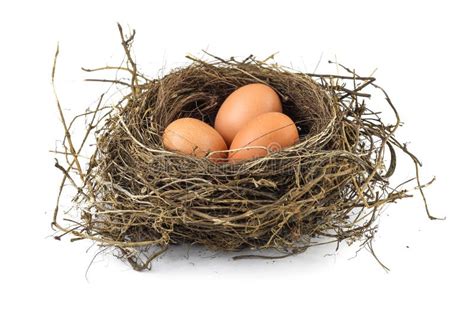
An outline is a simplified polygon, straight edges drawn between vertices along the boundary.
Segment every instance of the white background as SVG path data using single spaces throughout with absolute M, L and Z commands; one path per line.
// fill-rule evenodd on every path
M 160 314 L 252 315 L 256 314 L 315 315 L 341 314 L 360 315 L 472 315 L 473 258 L 472 151 L 473 84 L 472 11 L 469 1 L 386 2 L 378 1 L 293 1 L 284 2 L 270 1 L 169 1 L 165 3 L 138 1 L 81 1 L 74 4 L 64 1 L 18 1 L 2 4 L 0 11 L 0 101 L 1 169 L 0 193 L 1 203 L 0 314 L 82 315 L 93 314 L 123 315 Z M 283 260 L 232 260 L 230 255 L 203 252 L 199 249 L 174 249 L 157 261 L 152 272 L 137 273 L 109 254 L 97 256 L 86 277 L 86 269 L 98 250 L 87 242 L 53 241 L 49 225 L 61 174 L 53 167 L 55 157 L 50 153 L 62 133 L 50 83 L 50 73 L 56 42 L 61 46 L 58 69 L 58 91 L 69 118 L 92 105 L 106 85 L 85 83 L 80 67 L 93 67 L 119 63 L 123 58 L 115 22 L 137 29 L 135 54 L 142 70 L 152 76 L 184 63 L 186 53 L 200 54 L 203 48 L 221 56 L 256 54 L 262 58 L 278 51 L 277 61 L 304 71 L 313 71 L 322 55 L 319 71 L 335 71 L 325 62 L 334 58 L 368 76 L 376 67 L 378 83 L 387 88 L 405 123 L 398 134 L 421 159 L 423 180 L 438 179 L 426 190 L 433 215 L 446 216 L 446 221 L 428 221 L 419 194 L 388 207 L 379 221 L 379 233 L 374 242 L 375 251 L 392 272 L 386 273 L 365 249 L 352 259 L 357 247 L 343 247 L 335 255 L 333 246 L 310 249 L 306 253 Z M 399 178 L 409 177 L 413 170 L 408 162 L 400 161 Z

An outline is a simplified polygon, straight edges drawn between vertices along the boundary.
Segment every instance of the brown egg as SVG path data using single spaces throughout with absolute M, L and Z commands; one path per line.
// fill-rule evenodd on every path
M 191 118 L 182 118 L 174 121 L 166 127 L 163 136 L 163 144 L 165 148 L 171 151 L 176 151 L 185 154 L 193 155 L 197 157 L 205 157 L 209 152 L 218 151 L 224 151 L 228 149 L 227 145 L 220 134 L 213 128 L 209 125 L 197 119 Z M 211 153 L 209 158 L 215 160 L 226 158 L 227 154 L 222 152 Z
M 240 87 L 227 97 L 221 106 L 216 117 L 214 127 L 223 137 L 227 144 L 230 145 L 238 131 L 249 121 L 258 115 L 269 112 L 282 112 L 282 105 L 278 94 L 270 87 L 264 84 L 259 83 L 255 83 Z
M 278 151 L 283 148 L 288 147 L 298 142 L 299 138 L 298 131 L 294 122 L 289 117 L 284 114 L 276 112 L 261 114 L 248 122 L 236 135 L 230 147 L 229 162 L 235 163 L 240 161 L 264 156 L 271 152 Z M 260 146 L 263 148 L 248 148 L 254 146 Z

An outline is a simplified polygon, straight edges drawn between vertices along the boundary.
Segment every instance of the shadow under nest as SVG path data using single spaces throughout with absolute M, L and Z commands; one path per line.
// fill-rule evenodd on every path
M 174 70 L 159 79 L 148 79 L 139 74 L 130 53 L 133 35 L 126 37 L 120 28 L 122 44 L 128 57 L 126 71 L 131 74 L 130 83 L 115 82 L 126 86 L 128 93 L 119 104 L 103 106 L 100 101 L 96 110 L 87 113 L 89 123 L 85 138 L 94 135 L 95 150 L 85 163 L 81 162 L 80 154 L 85 142 L 79 147 L 74 146 L 59 103 L 58 107 L 65 127 L 64 162 L 55 164 L 64 175 L 59 194 L 68 182 L 78 190 L 73 203 L 80 211 L 80 218 L 71 218 L 57 206 L 52 225 L 75 239 L 91 239 L 103 246 L 117 247 L 136 271 L 149 268 L 151 261 L 173 244 L 200 244 L 214 250 L 230 251 L 242 249 L 276 249 L 286 254 L 298 253 L 315 244 L 314 236 L 333 241 L 370 239 L 376 227 L 375 222 L 382 206 L 408 196 L 407 191 L 389 186 L 389 179 L 396 170 L 396 151 L 406 153 L 415 163 L 417 174 L 419 162 L 393 135 L 400 121 L 396 110 L 384 90 L 374 84 L 374 77 L 361 77 L 341 64 L 337 66 L 347 72 L 347 76 L 299 73 L 251 56 L 242 60 L 230 59 L 226 60 L 210 55 L 210 62 L 194 58 L 189 66 Z M 264 157 L 237 164 L 216 163 L 209 159 L 184 155 L 164 150 L 161 138 L 165 127 L 179 117 L 195 117 L 212 125 L 219 106 L 228 95 L 241 86 L 257 82 L 268 84 L 280 95 L 285 113 L 295 121 L 300 133 L 300 143 Z M 368 87 L 383 94 L 387 102 L 387 109 L 393 112 L 396 121 L 388 125 L 365 104 L 370 97 L 365 91 Z

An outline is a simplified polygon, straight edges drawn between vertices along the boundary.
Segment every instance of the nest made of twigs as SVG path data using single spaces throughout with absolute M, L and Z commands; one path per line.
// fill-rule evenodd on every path
M 67 165 L 55 164 L 64 174 L 61 190 L 68 181 L 77 189 L 75 204 L 81 211 L 80 218 L 71 219 L 74 224 L 66 225 L 62 220 L 68 216 L 56 208 L 53 225 L 79 239 L 92 239 L 105 246 L 117 247 L 137 271 L 148 267 L 152 259 L 174 244 L 200 244 L 216 250 L 261 249 L 273 248 L 286 253 L 299 253 L 315 243 L 313 237 L 324 237 L 337 242 L 371 237 L 375 228 L 375 221 L 383 205 L 408 196 L 407 191 L 389 186 L 389 178 L 396 170 L 396 148 L 410 156 L 417 166 L 419 161 L 395 139 L 394 133 L 399 125 L 398 114 L 385 92 L 374 84 L 374 77 L 361 77 L 346 67 L 347 76 L 307 74 L 293 71 L 266 61 L 260 61 L 252 56 L 242 60 L 212 57 L 211 62 L 193 58 L 190 65 L 170 72 L 162 78 L 151 80 L 138 73 L 129 50 L 134 36 L 126 37 L 120 28 L 123 46 L 129 59 L 125 70 L 132 74 L 130 83 L 116 82 L 125 86 L 130 92 L 110 110 L 100 106 L 86 114 L 91 118 L 86 138 L 94 132 L 96 149 L 89 159 L 87 168 L 79 159 L 81 148 L 74 147 L 66 124 L 65 148 Z M 212 124 L 219 107 L 227 96 L 237 88 L 256 81 L 269 85 L 280 95 L 285 113 L 295 121 L 301 136 L 298 144 L 263 157 L 236 164 L 218 163 L 206 158 L 198 158 L 165 150 L 162 145 L 163 130 L 173 120 L 183 117 L 193 117 Z M 369 87 L 374 88 L 385 95 L 388 109 L 394 113 L 395 121 L 387 125 L 366 103 L 369 96 L 363 91 Z

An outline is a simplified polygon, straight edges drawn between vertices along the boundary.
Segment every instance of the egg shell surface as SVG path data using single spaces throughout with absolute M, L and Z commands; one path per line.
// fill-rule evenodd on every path
M 228 149 L 227 145 L 221 135 L 211 126 L 200 120 L 192 118 L 182 118 L 174 121 L 167 126 L 163 134 L 163 145 L 167 150 L 174 151 L 198 157 L 204 157 L 211 152 L 218 151 L 224 151 Z M 209 159 L 217 159 L 226 158 L 227 154 L 224 152 L 216 152 L 209 155 Z
M 222 136 L 229 146 L 238 132 L 247 122 L 261 114 L 269 112 L 282 112 L 282 105 L 279 96 L 272 88 L 267 85 L 259 83 L 253 83 L 241 87 L 236 90 L 227 97 L 221 106 L 216 117 L 214 127 Z
M 291 146 L 298 142 L 299 136 L 297 128 L 292 119 L 283 113 L 275 112 L 270 112 L 259 115 L 247 123 L 236 135 L 230 147 L 229 158 L 229 162 L 233 163 L 242 161 L 247 159 L 251 159 L 265 156 L 269 153 Z M 252 148 L 258 146 L 262 148 Z

